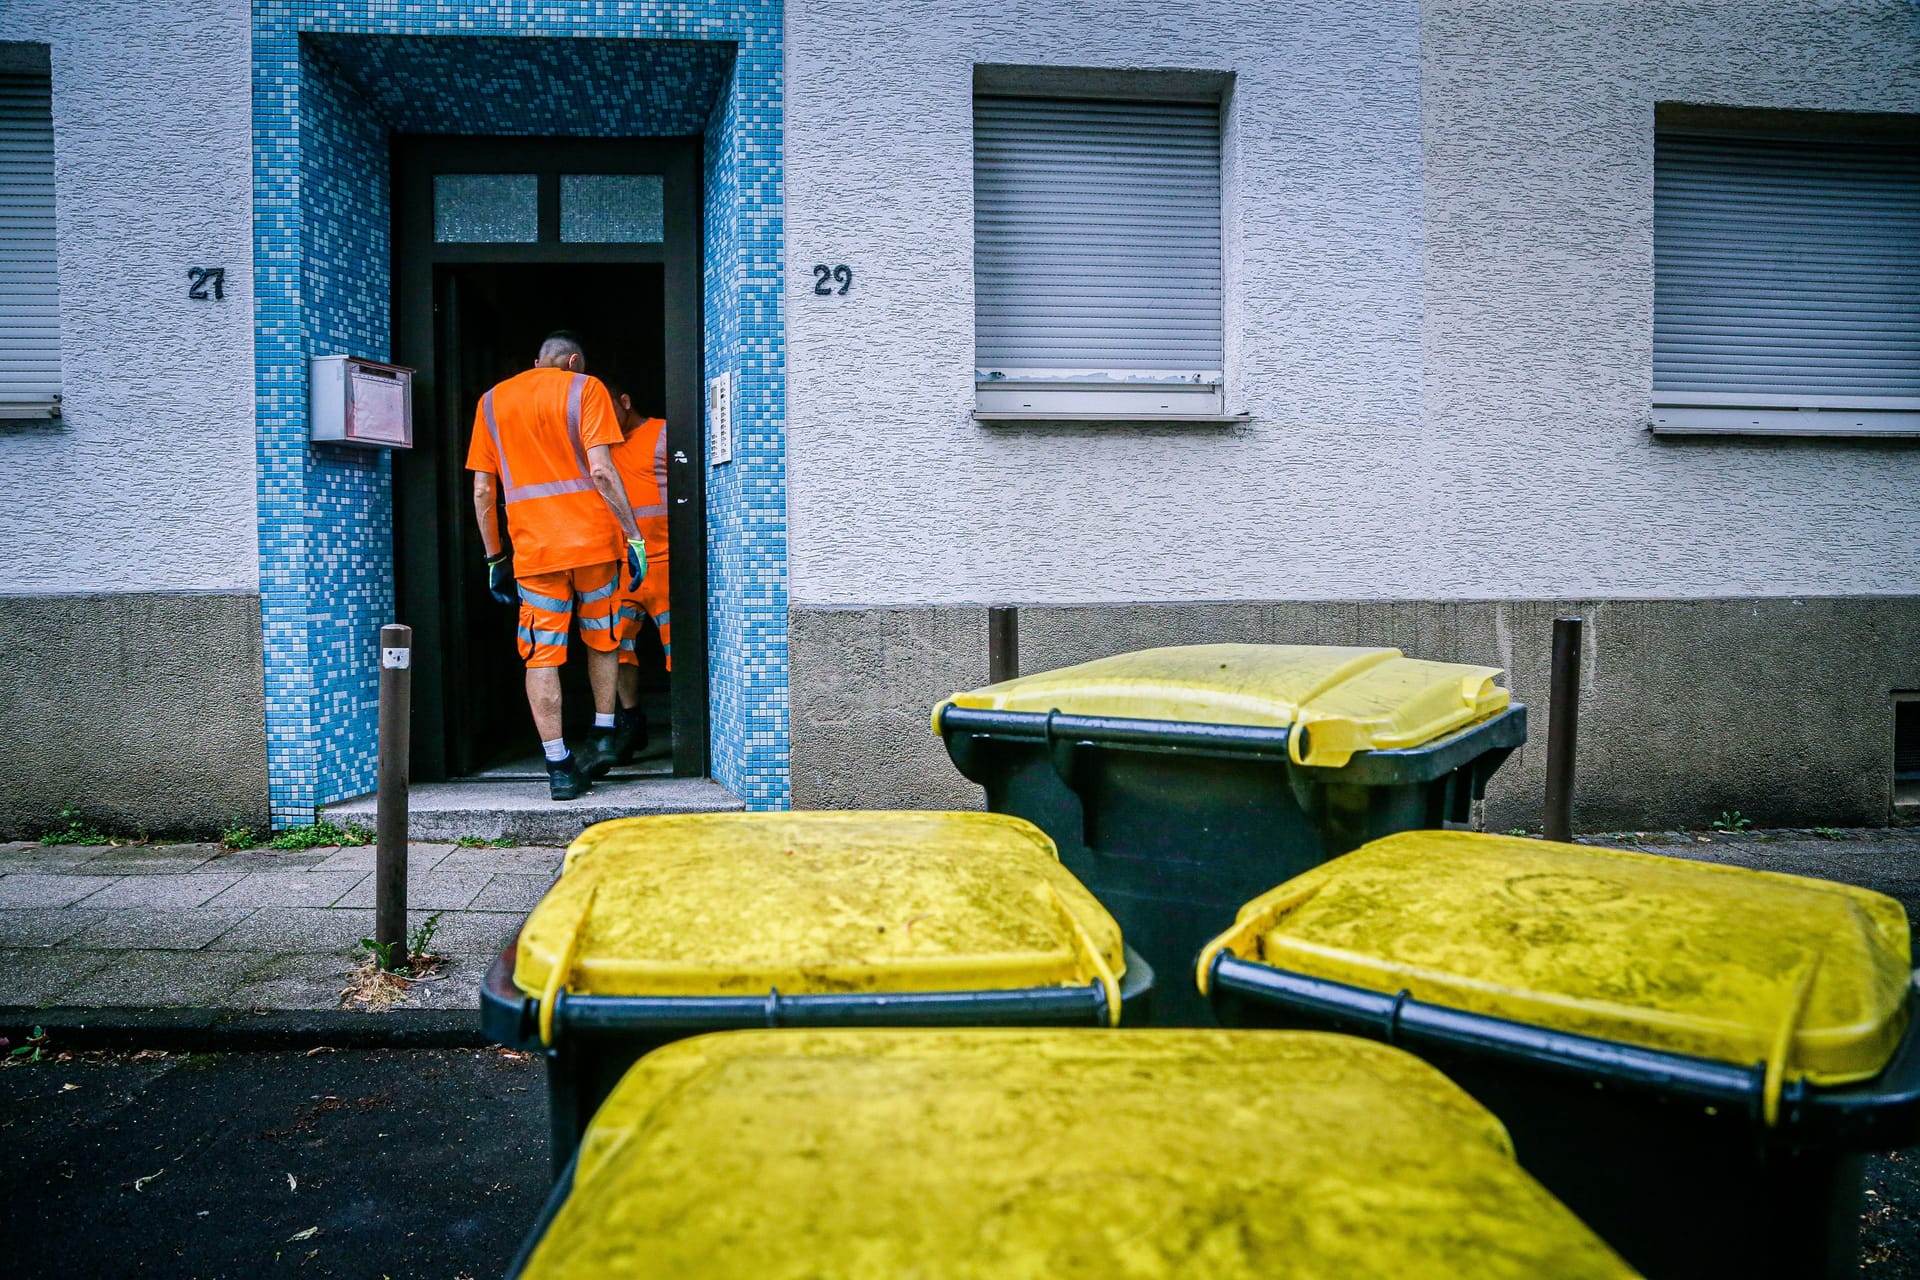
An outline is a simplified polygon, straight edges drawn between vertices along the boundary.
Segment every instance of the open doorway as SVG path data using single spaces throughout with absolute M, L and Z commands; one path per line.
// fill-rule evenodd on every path
M 413 771 L 418 778 L 546 777 L 524 692 L 524 666 L 516 647 L 514 610 L 489 596 L 465 463 L 477 405 L 488 387 L 531 367 L 543 337 L 560 328 L 579 334 L 590 373 L 621 385 L 643 415 L 666 418 L 674 671 L 669 676 L 658 634 L 647 621 L 639 638 L 642 701 L 650 738 L 636 763 L 614 775 L 705 775 L 707 760 L 703 466 L 701 454 L 697 145 L 688 140 L 643 141 L 414 138 L 396 140 L 396 358 L 415 367 L 415 449 L 395 458 L 395 551 L 401 619 L 415 628 Z M 566 202 L 575 190 L 595 191 L 579 174 L 657 174 L 653 209 L 630 241 L 582 239 Z M 494 213 L 497 240 L 474 239 L 471 223 L 452 227 L 434 200 L 448 185 L 473 189 L 477 175 L 504 192 L 526 191 L 529 211 L 521 224 Z M 584 648 L 575 629 L 562 675 L 568 736 L 584 736 L 593 719 Z
M 579 335 L 588 355 L 588 371 L 629 394 L 640 414 L 665 418 L 664 273 L 659 264 L 480 264 L 437 268 L 443 380 L 442 398 L 453 406 L 454 422 L 472 423 L 479 400 L 491 386 L 530 367 L 545 335 L 564 328 Z M 523 664 L 515 642 L 516 610 L 491 600 L 482 573 L 462 574 L 468 629 L 448 643 L 465 647 L 470 689 L 463 740 L 449 746 L 449 768 L 456 775 L 547 777 L 522 687 Z M 650 729 L 648 742 L 633 767 L 616 770 L 615 776 L 672 773 L 670 680 L 657 630 L 645 619 L 639 641 L 641 704 Z M 562 674 L 566 735 L 576 741 L 590 732 L 593 708 L 582 643 L 576 622 Z M 466 564 L 483 555 L 474 528 L 462 530 Z M 463 466 L 465 445 L 458 431 L 448 433 L 455 467 Z

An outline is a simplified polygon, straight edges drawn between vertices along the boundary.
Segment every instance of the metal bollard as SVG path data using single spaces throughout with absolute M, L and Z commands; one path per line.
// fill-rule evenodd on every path
M 1583 619 L 1577 617 L 1562 617 L 1554 620 L 1550 688 L 1549 725 L 1547 748 L 1544 835 L 1549 840 L 1565 842 L 1571 838 L 1571 811 L 1573 802 Z
M 393 967 L 407 963 L 406 935 L 407 927 L 408 772 L 410 745 L 411 627 L 395 624 L 382 627 L 379 699 L 375 941 L 385 947 Z
M 1018 617 L 1016 608 L 1011 606 L 995 606 L 988 609 L 988 641 L 989 683 L 996 683 L 1017 678 L 1019 674 Z

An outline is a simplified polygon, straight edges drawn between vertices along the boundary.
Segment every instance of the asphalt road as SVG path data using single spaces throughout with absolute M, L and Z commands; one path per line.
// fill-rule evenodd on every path
M 210 1056 L 99 1054 L 0 1069 L 0 1272 L 16 1277 L 393 1277 L 497 1277 L 503 1273 L 544 1200 L 548 1173 L 543 1070 L 537 1060 L 488 1049 L 236 1053 Z
M 537 1060 L 488 1049 L 231 1053 L 222 1055 L 89 1054 L 0 1068 L 0 1271 L 10 1277 L 341 1277 L 444 1280 L 501 1276 L 539 1210 L 547 1185 L 544 1078 Z M 1862 1269 L 1869 1277 L 1920 1277 L 1920 1153 L 1900 1153 L 1871 1162 Z

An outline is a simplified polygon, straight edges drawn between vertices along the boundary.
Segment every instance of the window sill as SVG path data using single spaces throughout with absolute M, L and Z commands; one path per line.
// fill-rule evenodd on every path
M 1079 412 L 1032 410 L 975 410 L 972 415 L 974 421 L 988 424 L 1045 423 L 1080 423 L 1147 424 L 1234 425 L 1249 422 L 1252 416 L 1247 413 L 1228 414 L 1214 413 L 1152 413 L 1117 411 Z
M 1648 432 L 1656 436 L 1725 436 L 1862 439 L 1920 439 L 1920 412 L 1891 409 L 1853 410 L 1838 408 L 1749 408 L 1689 406 L 1655 406 Z

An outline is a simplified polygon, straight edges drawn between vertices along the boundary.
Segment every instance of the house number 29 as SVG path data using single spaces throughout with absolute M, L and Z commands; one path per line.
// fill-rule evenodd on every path
M 830 268 L 825 265 L 816 265 L 812 268 L 815 278 L 813 293 L 822 296 L 844 296 L 848 292 L 853 277 L 850 267 L 843 263 Z M 837 283 L 837 291 L 832 287 Z

